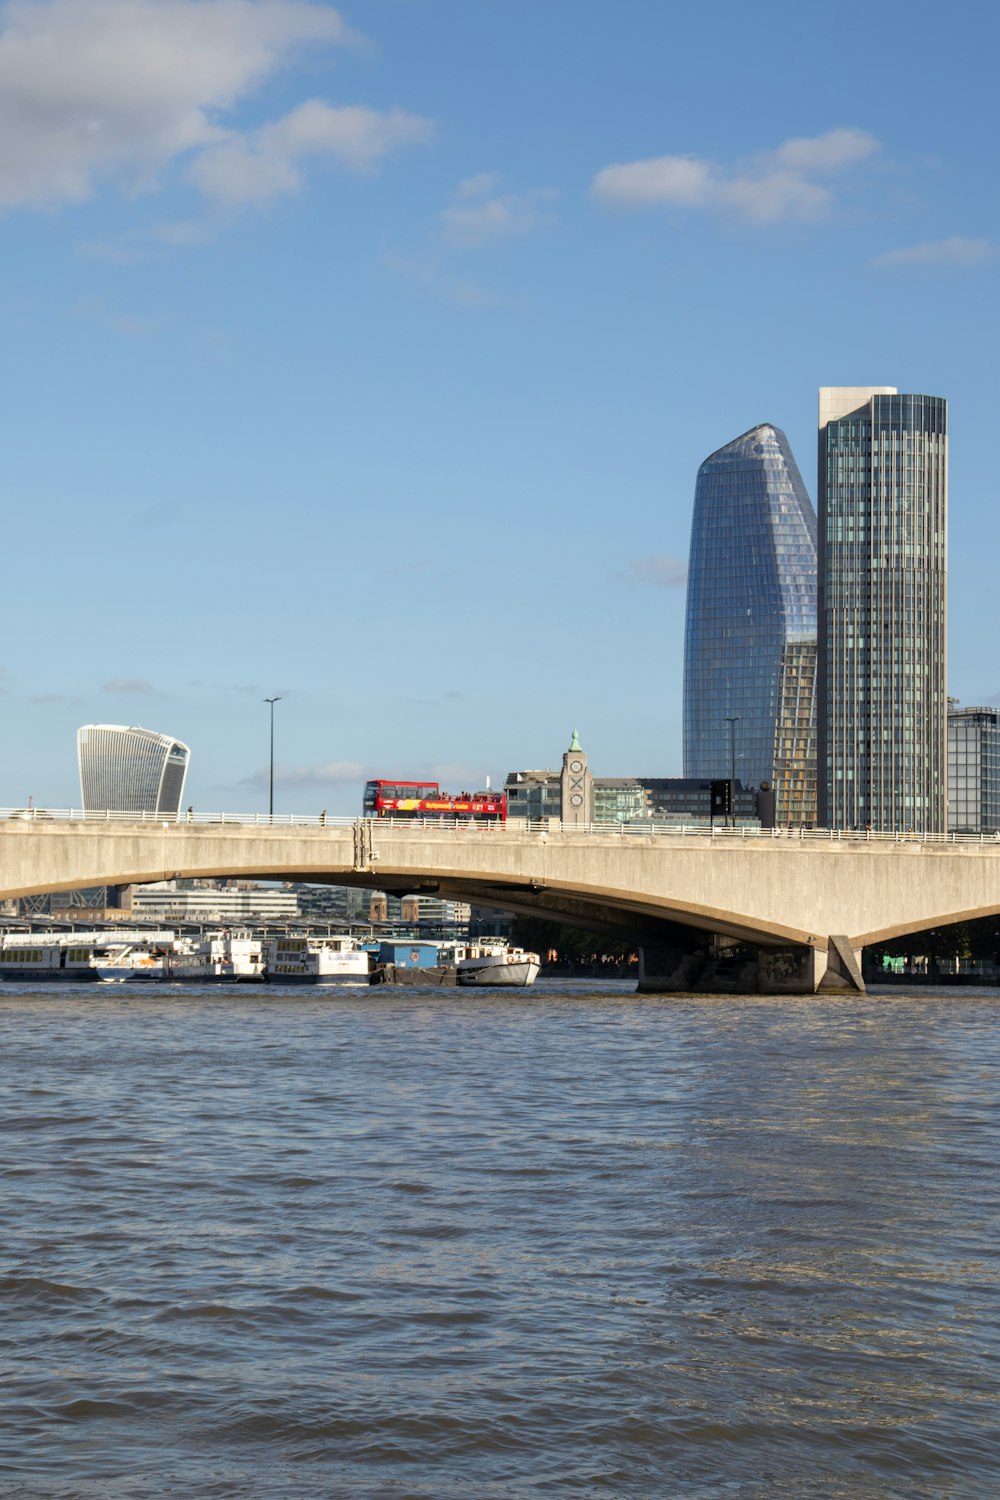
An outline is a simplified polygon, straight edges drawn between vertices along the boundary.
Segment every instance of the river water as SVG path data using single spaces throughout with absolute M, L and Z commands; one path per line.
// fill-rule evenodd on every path
M 625 983 L 593 990 L 552 982 L 518 994 L 407 990 L 330 994 L 223 990 L 82 989 L 0 995 L 0 1494 L 21 1497 L 462 1497 L 578 1496 L 795 1497 L 995 1496 L 1000 1490 L 1000 1179 L 1000 997 L 963 991 L 831 1000 L 636 997 Z

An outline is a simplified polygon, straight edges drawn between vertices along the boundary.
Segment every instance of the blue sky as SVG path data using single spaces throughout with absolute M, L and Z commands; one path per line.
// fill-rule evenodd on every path
M 761 420 L 783 426 L 814 494 L 816 386 L 878 383 L 949 397 L 951 430 L 950 690 L 968 703 L 1000 699 L 996 601 L 997 503 L 997 9 L 976 3 L 717 4 L 700 8 L 647 0 L 350 0 L 340 7 L 280 0 L 10 0 L 0 4 L 0 398 L 4 415 L 5 805 L 77 803 L 74 732 L 84 721 L 138 723 L 183 737 L 193 748 L 189 797 L 199 809 L 253 810 L 266 804 L 267 696 L 277 693 L 277 808 L 354 813 L 365 774 L 434 775 L 455 790 L 514 768 L 555 764 L 576 726 L 598 774 L 679 774 L 685 564 L 695 470 L 709 452 Z

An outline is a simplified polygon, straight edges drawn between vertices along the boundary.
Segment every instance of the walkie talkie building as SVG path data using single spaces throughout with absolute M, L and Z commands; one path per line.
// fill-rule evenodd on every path
M 77 739 L 82 805 L 85 812 L 107 811 L 145 813 L 172 818 L 176 816 L 181 806 L 190 753 L 187 745 L 171 737 L 136 726 L 104 725 L 86 725 L 78 730 Z
M 684 777 L 727 778 L 735 751 L 735 777 L 746 785 L 773 784 L 778 821 L 813 825 L 816 817 L 816 718 L 817 518 L 784 432 L 762 423 L 716 451 L 700 466 L 696 485 L 688 581 L 684 675 Z

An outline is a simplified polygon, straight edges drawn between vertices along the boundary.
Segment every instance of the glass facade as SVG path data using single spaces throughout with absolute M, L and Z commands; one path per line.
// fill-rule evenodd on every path
M 1000 709 L 986 707 L 951 708 L 948 714 L 948 831 L 966 833 L 995 832 L 1000 829 Z
M 645 790 L 647 805 L 647 816 L 658 822 L 681 824 L 693 823 L 708 825 L 711 821 L 711 780 L 675 778 L 646 778 L 641 783 Z M 737 780 L 735 788 L 735 820 L 738 825 L 752 825 L 758 823 L 756 790 Z
M 77 739 L 82 805 L 85 812 L 106 811 L 143 813 L 176 817 L 180 808 L 189 760 L 189 747 L 173 738 L 135 726 L 87 725 L 78 730 Z
M 645 789 L 639 781 L 630 779 L 594 779 L 594 821 L 599 822 L 629 822 L 644 818 L 647 814 L 647 801 Z
M 547 818 L 561 819 L 562 813 L 561 773 L 547 770 L 535 771 L 509 772 L 504 789 L 507 796 L 508 818 L 520 817 L 536 820 Z
M 817 564 L 817 518 L 785 435 L 780 429 L 763 423 L 716 451 L 702 464 L 697 477 L 690 552 L 684 666 L 684 774 L 688 779 L 729 777 L 735 748 L 735 776 L 746 785 L 773 784 L 777 821 L 812 824 L 816 816 L 816 726 L 815 709 Z
M 826 388 L 820 392 L 819 477 L 820 507 L 820 627 L 819 678 L 820 820 L 823 826 L 881 831 L 944 832 L 947 824 L 946 662 L 947 405 L 943 399 L 877 388 Z
M 708 825 L 711 820 L 710 779 L 628 777 L 624 778 L 595 778 L 594 782 L 594 821 L 600 823 L 632 823 L 645 820 L 682 825 Z M 560 773 L 552 771 L 510 772 L 505 783 L 509 818 L 562 818 Z M 736 781 L 736 823 L 754 825 L 759 823 L 756 790 Z

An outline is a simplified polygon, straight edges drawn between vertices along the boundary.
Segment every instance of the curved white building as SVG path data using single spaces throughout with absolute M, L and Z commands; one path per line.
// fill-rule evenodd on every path
M 78 730 L 77 739 L 82 805 L 85 812 L 106 811 L 147 813 L 176 818 L 181 806 L 190 754 L 188 746 L 172 737 L 135 726 L 107 725 L 85 725 Z

